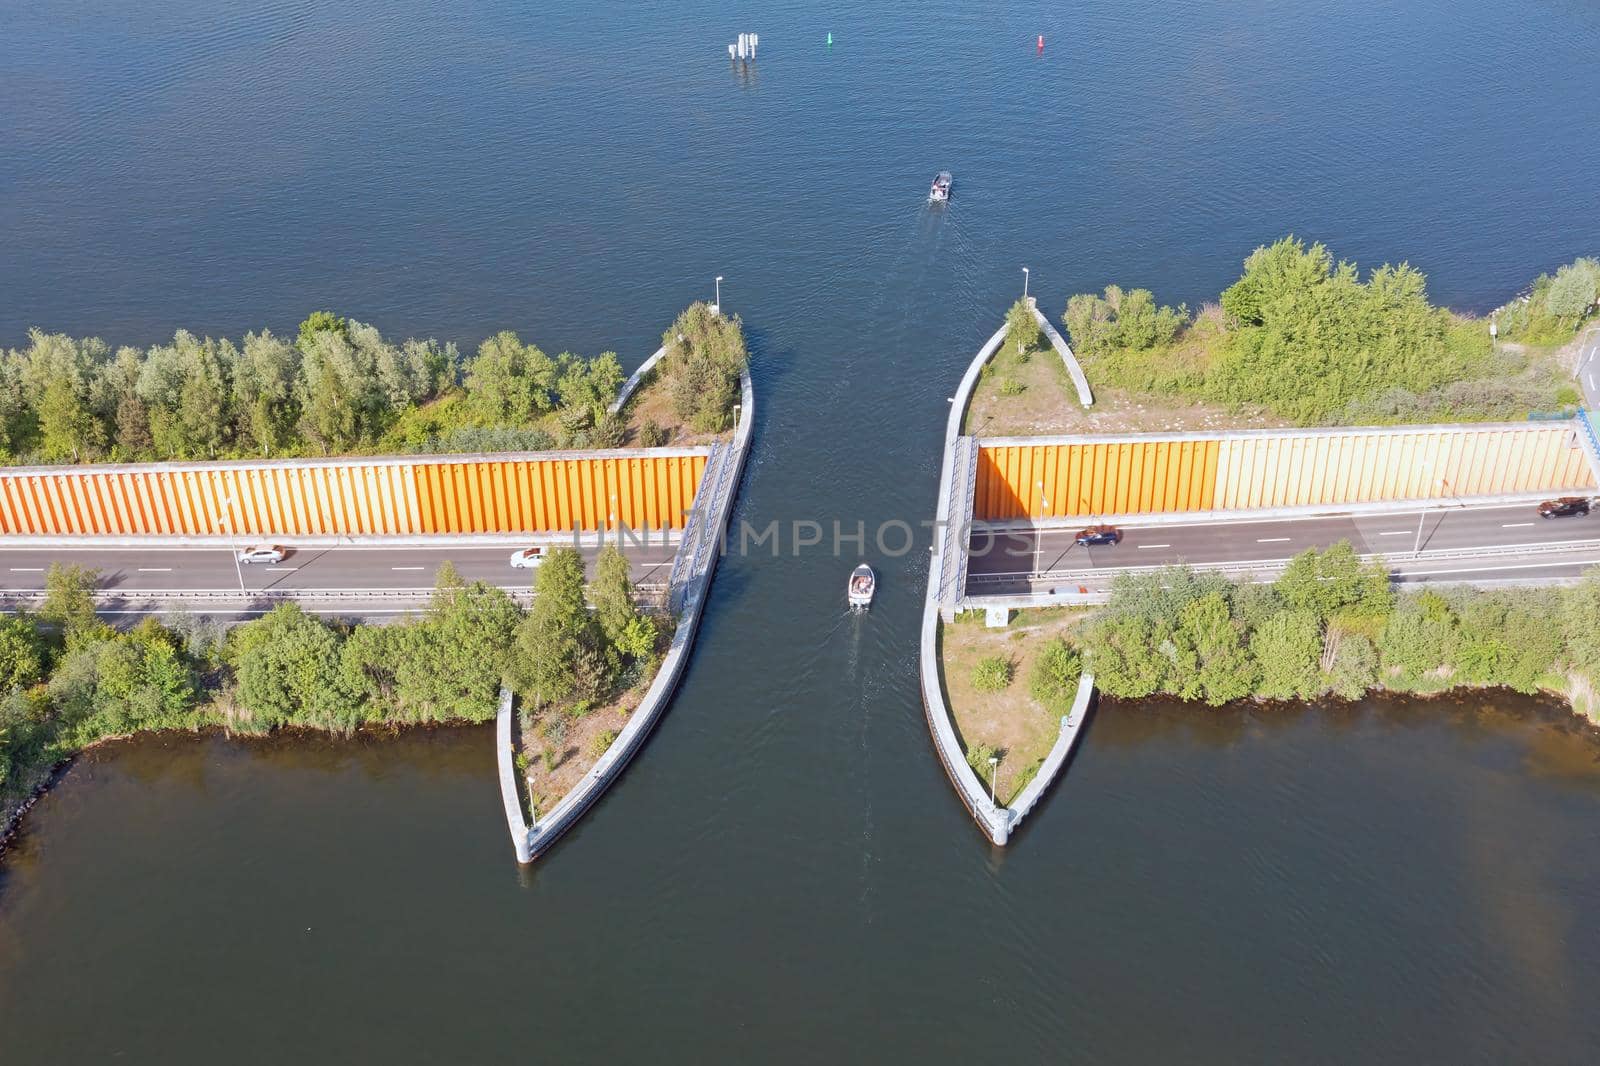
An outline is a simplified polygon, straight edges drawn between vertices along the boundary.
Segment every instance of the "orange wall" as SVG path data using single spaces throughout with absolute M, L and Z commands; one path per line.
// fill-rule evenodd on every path
M 0 534 L 214 535 L 222 533 L 304 535 L 436 534 L 589 530 L 620 523 L 636 529 L 681 528 L 706 463 L 703 451 L 639 450 L 604 456 L 549 457 L 521 456 L 231 463 L 185 466 L 165 464 L 0 470 Z
M 1424 499 L 1592 488 L 1595 480 L 1582 449 L 1573 446 L 1573 427 L 1564 422 L 1412 429 L 1243 434 L 1204 439 L 1141 437 L 1102 442 L 982 444 L 980 450 L 973 515 L 981 520 L 1148 513 Z

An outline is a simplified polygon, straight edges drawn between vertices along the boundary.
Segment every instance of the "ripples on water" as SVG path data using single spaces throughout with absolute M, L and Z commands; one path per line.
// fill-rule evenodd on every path
M 233 1061 L 569 1059 L 1256 1061 L 1579 1061 L 1600 1039 L 1581 991 L 1597 982 L 1594 745 L 1555 720 L 1453 709 L 1224 712 L 1107 706 L 1059 787 L 1005 853 L 982 844 L 932 756 L 917 692 L 914 651 L 926 553 L 872 559 L 883 580 L 869 617 L 842 618 L 842 583 L 856 553 L 788 555 L 724 561 L 680 697 L 620 786 L 530 875 L 511 868 L 484 730 L 340 750 L 144 740 L 88 761 L 39 810 L 26 850 L 0 884 L 0 1030 L 9 1059 Z M 0 343 L 19 345 L 31 324 L 148 345 L 179 327 L 231 337 L 262 325 L 286 332 L 316 306 L 466 346 L 509 327 L 549 349 L 644 358 L 676 311 L 724 274 L 723 301 L 748 324 L 761 414 L 736 521 L 917 522 L 932 512 L 946 396 L 1031 269 L 1043 309 L 1112 280 L 1195 305 L 1224 286 L 1252 245 L 1293 230 L 1369 265 L 1410 258 L 1447 302 L 1482 311 L 1536 274 L 1597 246 L 1592 193 L 1600 152 L 1583 127 L 1600 24 L 1592 5 L 1161 3 L 979 6 L 901 1 L 850 8 L 649 5 L 46 3 L 11 9 L 0 42 Z M 752 29 L 764 43 L 750 74 L 729 69 L 723 44 Z M 955 172 L 954 202 L 932 210 L 924 191 L 937 169 Z

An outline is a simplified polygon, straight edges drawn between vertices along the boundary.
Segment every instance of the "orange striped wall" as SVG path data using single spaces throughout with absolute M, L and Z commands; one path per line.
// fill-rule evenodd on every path
M 1079 440 L 1007 441 L 980 444 L 973 516 L 985 520 L 1335 504 L 1593 489 L 1595 476 L 1568 423 L 1249 433 L 1203 437 L 1127 437 L 1109 441 Z
M 0 470 L 0 533 L 80 535 L 214 535 L 218 534 L 347 535 L 561 532 L 622 524 L 635 529 L 681 528 L 707 461 L 705 450 L 643 449 L 604 454 L 494 456 L 233 463 L 182 466 L 166 464 Z

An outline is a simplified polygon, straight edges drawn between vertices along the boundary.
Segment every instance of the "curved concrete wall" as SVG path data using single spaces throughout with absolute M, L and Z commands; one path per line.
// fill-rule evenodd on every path
M 1438 499 L 1537 492 L 1590 491 L 1596 479 L 1571 424 L 1561 422 L 1292 431 L 1260 431 L 1204 435 L 999 439 L 980 442 L 973 515 L 980 520 L 1032 519 L 1101 514 L 1124 515 Z
M 530 827 L 524 819 L 516 783 L 502 772 L 502 796 L 519 863 L 532 862 L 556 843 L 603 794 L 639 750 L 670 701 L 686 666 L 733 504 L 749 448 L 755 412 L 752 380 L 746 371 L 741 380 L 741 412 L 732 443 L 717 450 L 702 482 L 705 493 L 698 501 L 679 553 L 699 554 L 695 544 L 708 546 L 700 569 L 684 571 L 685 592 L 672 642 L 647 692 L 609 748 L 583 778 L 552 809 Z M 503 707 L 504 731 L 497 729 L 498 758 L 501 766 L 512 764 L 509 701 Z
M 612 528 L 620 523 L 634 529 L 681 528 L 705 468 L 708 448 L 579 452 L 187 464 L 147 464 L 0 469 L 0 534 L 205 536 L 226 532 L 242 535 L 366 535 L 534 533 Z

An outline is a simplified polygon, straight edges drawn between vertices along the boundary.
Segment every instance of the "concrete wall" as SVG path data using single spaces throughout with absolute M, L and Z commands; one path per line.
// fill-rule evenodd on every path
M 1196 434 L 985 440 L 981 441 L 973 516 L 988 521 L 1110 514 L 1125 515 L 1455 498 L 1537 492 L 1593 491 L 1596 478 L 1572 423 L 1528 423 Z
M 135 535 L 200 536 L 229 532 L 239 535 L 366 535 L 534 533 L 609 528 L 621 523 L 635 529 L 681 528 L 705 467 L 708 448 L 606 451 L 182 464 L 142 464 L 0 469 L 0 535 Z

